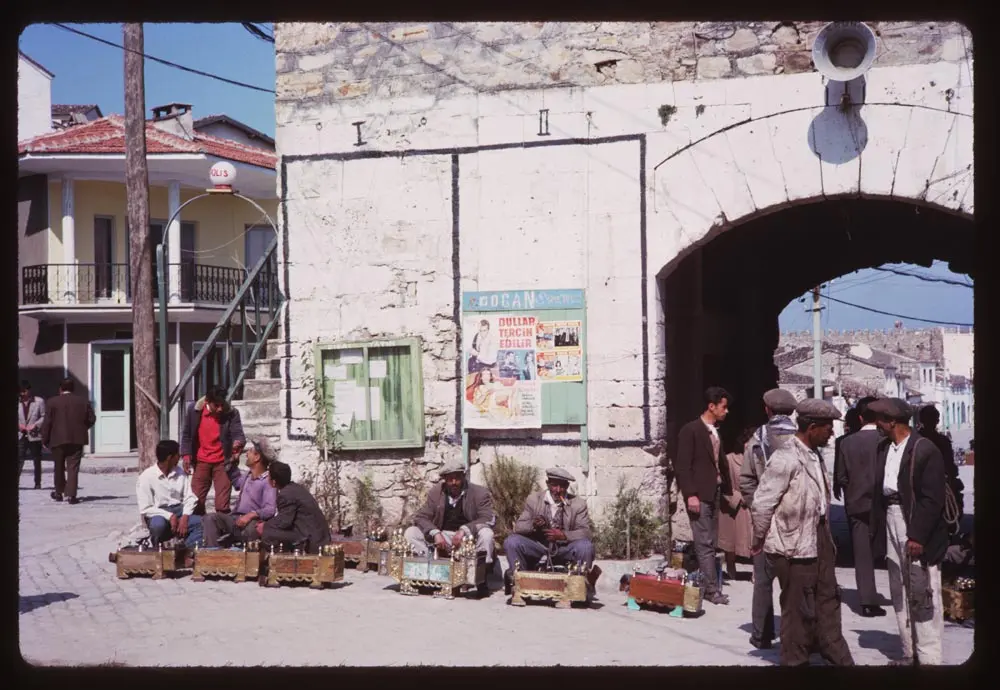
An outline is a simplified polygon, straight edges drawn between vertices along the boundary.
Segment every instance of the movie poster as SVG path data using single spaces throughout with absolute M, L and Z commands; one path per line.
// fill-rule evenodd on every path
M 580 334 L 582 321 L 555 321 L 553 322 L 538 322 L 535 328 L 536 360 L 537 378 L 543 382 L 583 381 L 583 358 Z
M 536 316 L 482 314 L 465 320 L 464 328 L 463 367 L 465 381 L 463 424 L 468 429 L 541 428 L 541 398 L 536 359 Z

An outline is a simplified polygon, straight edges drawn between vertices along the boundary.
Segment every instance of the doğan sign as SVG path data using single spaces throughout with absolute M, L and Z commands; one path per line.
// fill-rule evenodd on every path
M 508 311 L 558 309 L 584 309 L 584 290 L 514 290 L 507 291 L 467 292 L 463 294 L 463 310 L 473 312 Z

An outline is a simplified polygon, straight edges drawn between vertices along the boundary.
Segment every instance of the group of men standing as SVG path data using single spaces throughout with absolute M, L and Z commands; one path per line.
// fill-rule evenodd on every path
M 832 665 L 853 665 L 853 659 L 842 633 L 840 592 L 835 573 L 836 548 L 830 527 L 831 498 L 843 495 L 853 543 L 862 617 L 884 616 L 875 585 L 873 564 L 886 557 L 891 597 L 900 632 L 902 656 L 895 664 L 940 665 L 942 656 L 943 612 L 940 565 L 948 546 L 950 527 L 946 499 L 954 501 L 957 468 L 946 460 L 932 431 L 937 422 L 925 411 L 921 416 L 930 440 L 910 427 L 913 411 L 904 400 L 865 398 L 851 411 L 859 423 L 837 442 L 832 487 L 820 450 L 828 444 L 841 412 L 827 400 L 807 399 L 797 403 L 789 392 L 775 388 L 762 397 L 768 420 L 746 443 L 739 491 L 753 518 L 754 587 L 751 644 L 760 649 L 770 648 L 775 640 L 772 581 L 777 577 L 781 590 L 781 664 L 808 665 L 810 653 L 818 652 Z M 711 387 L 706 393 L 704 414 L 680 430 L 674 468 L 689 517 L 707 602 L 728 604 L 718 582 L 716 558 L 718 497 L 731 492 L 717 426 L 727 415 L 730 396 L 724 389 Z
M 19 433 L 19 453 L 18 476 L 22 473 L 25 460 L 30 457 L 34 466 L 34 489 L 41 489 L 42 470 L 41 461 L 43 447 L 50 449 L 54 465 L 54 489 L 50 496 L 54 501 L 62 502 L 65 497 L 71 506 L 80 502 L 77 493 L 79 472 L 84 448 L 89 439 L 89 429 L 97 422 L 94 410 L 86 398 L 76 395 L 74 380 L 66 377 L 59 385 L 59 394 L 46 401 L 33 394 L 30 382 L 21 381 L 18 411 Z

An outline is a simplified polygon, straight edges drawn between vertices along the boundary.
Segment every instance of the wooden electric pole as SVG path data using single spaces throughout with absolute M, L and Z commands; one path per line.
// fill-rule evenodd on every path
M 153 305 L 152 243 L 150 237 L 148 198 L 148 173 L 146 156 L 143 28 L 141 23 L 123 23 L 126 148 L 126 189 L 129 247 L 129 269 L 133 319 L 133 344 L 132 363 L 136 394 L 134 402 L 139 471 L 155 463 L 155 448 L 159 440 L 158 401 L 153 397 L 158 388 L 156 384 L 155 327 Z

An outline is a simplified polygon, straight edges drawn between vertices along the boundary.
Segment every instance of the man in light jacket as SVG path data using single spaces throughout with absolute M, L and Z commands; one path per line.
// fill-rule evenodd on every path
M 42 469 L 41 463 L 42 447 L 42 428 L 45 417 L 45 404 L 42 398 L 33 394 L 30 383 L 22 380 L 18 404 L 19 448 L 19 466 L 18 477 L 20 478 L 26 458 L 30 456 L 33 460 L 34 470 L 34 489 L 41 489 Z
M 554 467 L 546 471 L 546 490 L 531 494 L 526 501 L 525 508 L 515 524 L 513 533 L 504 540 L 504 549 L 510 568 L 504 578 L 508 591 L 512 583 L 512 570 L 516 562 L 521 570 L 533 570 L 537 568 L 542 557 L 550 552 L 553 565 L 581 563 L 589 567 L 595 559 L 595 548 L 591 538 L 590 520 L 586 500 L 568 494 L 570 484 L 574 479 L 573 475 L 563 468 Z
M 796 408 L 798 429 L 792 441 L 772 454 L 767 463 L 751 507 L 753 526 L 752 553 L 765 552 L 781 585 L 781 665 L 786 666 L 808 665 L 810 653 L 817 650 L 831 665 L 853 666 L 853 658 L 842 633 L 840 599 L 835 570 L 835 548 L 829 524 L 830 489 L 819 449 L 827 444 L 833 433 L 833 421 L 840 418 L 840 412 L 831 404 L 821 399 L 805 399 Z
M 763 474 L 768 460 L 774 451 L 790 442 L 798 428 L 791 417 L 796 407 L 795 397 L 788 391 L 777 388 L 766 392 L 763 397 L 764 408 L 769 421 L 760 427 L 746 444 L 739 488 L 745 504 L 750 510 L 760 478 Z M 765 555 L 762 551 L 754 555 L 751 645 L 759 649 L 771 649 L 775 635 L 773 597 L 773 584 L 774 574 Z
M 148 528 L 154 546 L 174 537 L 184 538 L 186 547 L 192 548 L 201 541 L 203 535 L 201 518 L 194 514 L 197 501 L 190 487 L 190 478 L 177 466 L 180 458 L 178 442 L 171 440 L 163 440 L 158 443 L 156 449 L 156 463 L 145 470 L 138 477 L 136 488 L 139 511 Z

